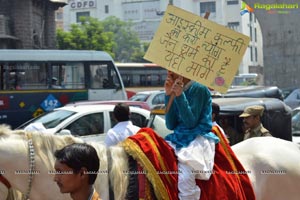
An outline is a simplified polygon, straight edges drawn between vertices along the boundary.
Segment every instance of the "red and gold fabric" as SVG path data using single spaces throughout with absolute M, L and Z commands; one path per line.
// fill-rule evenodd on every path
M 121 143 L 127 153 L 137 160 L 137 161 L 144 171 L 146 176 L 152 185 L 155 194 L 157 199 L 172 200 L 178 200 L 178 190 L 177 185 L 178 181 L 177 166 L 177 160 L 174 152 L 172 148 L 166 143 L 164 139 L 159 136 L 150 128 L 142 128 L 138 133 L 134 135 L 129 137 Z
M 145 175 L 149 181 L 142 181 L 145 186 L 142 197 L 143 200 L 152 200 L 149 183 L 150 182 L 153 188 L 157 199 L 172 200 L 178 200 L 178 176 L 177 171 L 178 169 L 176 156 L 172 148 L 168 145 L 164 139 L 159 136 L 150 128 L 142 128 L 137 134 L 127 138 L 122 144 L 126 152 L 134 158 L 142 168 L 143 173 L 139 174 L 140 179 Z M 220 139 L 220 143 L 216 144 L 215 155 L 215 161 L 212 175 L 209 180 L 196 180 L 197 185 L 201 188 L 201 196 L 200 200 L 255 200 L 255 196 L 251 182 L 245 170 L 237 158 L 218 127 L 214 126 L 212 130 Z
M 201 189 L 201 200 L 255 200 L 255 196 L 252 185 L 246 171 L 237 158 L 229 145 L 226 141 L 226 139 L 217 126 L 213 126 L 212 132 L 216 134 L 220 138 L 220 142 L 216 145 L 214 166 L 213 171 L 214 172 L 211 176 L 209 180 L 205 181 L 201 180 L 196 180 L 197 184 Z

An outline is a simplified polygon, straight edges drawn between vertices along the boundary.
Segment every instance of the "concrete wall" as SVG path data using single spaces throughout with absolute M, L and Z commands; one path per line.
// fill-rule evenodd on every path
M 264 79 L 265 85 L 276 85 L 282 88 L 295 86 L 300 87 L 300 19 L 300 2 L 292 0 L 259 0 L 261 1 L 253 0 L 244 0 L 250 7 L 254 8 L 254 12 L 260 24 L 262 32 L 263 38 L 264 66 Z M 269 10 L 261 7 L 264 5 L 275 5 L 280 6 L 284 4 L 291 6 L 294 5 L 295 7 L 290 9 L 280 8 Z

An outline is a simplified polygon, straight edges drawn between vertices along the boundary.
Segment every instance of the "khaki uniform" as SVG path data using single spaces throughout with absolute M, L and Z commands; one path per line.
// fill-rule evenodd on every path
M 244 140 L 247 139 L 254 137 L 268 136 L 272 136 L 270 132 L 265 128 L 264 128 L 262 124 L 259 125 L 259 126 L 252 130 L 250 129 L 246 130 L 246 132 L 244 136 Z

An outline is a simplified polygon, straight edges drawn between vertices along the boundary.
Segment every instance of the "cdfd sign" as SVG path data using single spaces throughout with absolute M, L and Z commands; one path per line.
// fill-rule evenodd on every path
M 88 8 L 92 8 L 96 7 L 96 0 L 73 0 L 75 1 L 71 1 L 69 2 L 70 6 L 71 9 L 75 9 Z

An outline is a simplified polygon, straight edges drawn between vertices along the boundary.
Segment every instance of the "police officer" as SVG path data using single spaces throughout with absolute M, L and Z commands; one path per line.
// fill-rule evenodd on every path
M 263 126 L 261 122 L 261 116 L 262 116 L 264 111 L 264 107 L 262 106 L 256 105 L 254 106 L 250 106 L 245 108 L 243 113 L 239 116 L 243 118 L 243 121 L 244 125 L 246 132 L 245 130 L 244 140 L 247 139 L 254 137 L 267 136 L 272 136 L 270 132 L 270 131 L 263 127 Z

